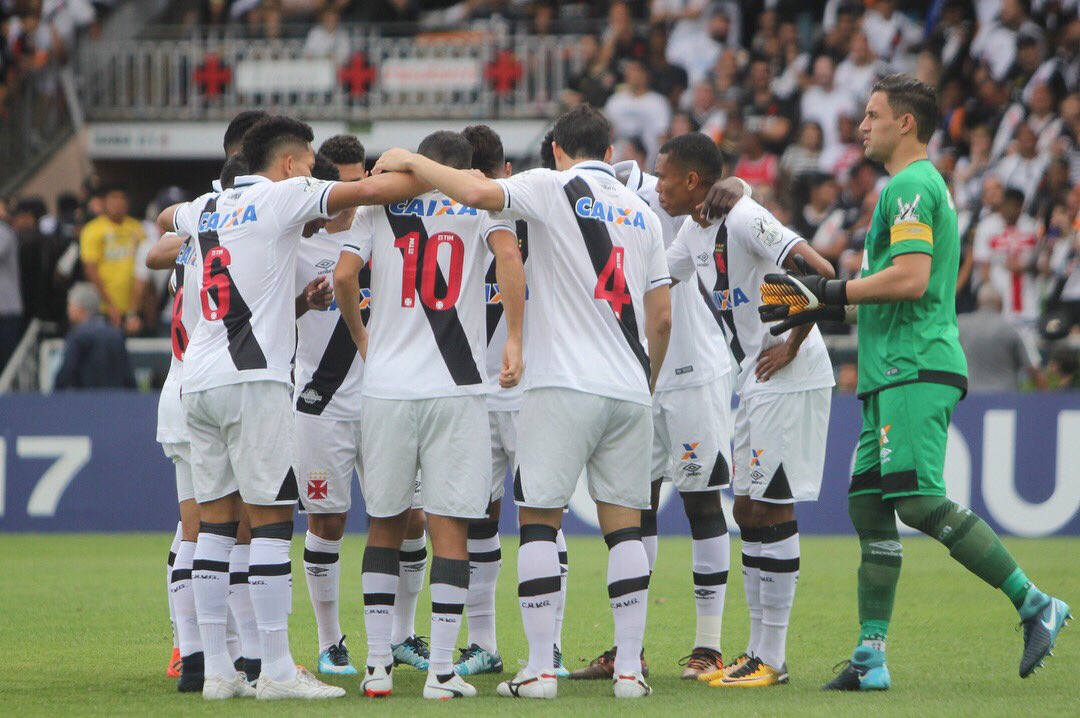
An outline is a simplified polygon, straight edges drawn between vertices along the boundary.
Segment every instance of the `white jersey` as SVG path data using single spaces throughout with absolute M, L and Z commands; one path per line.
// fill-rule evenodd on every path
M 294 372 L 294 408 L 299 413 L 337 420 L 358 420 L 360 416 L 360 395 L 363 376 L 363 363 L 335 299 L 326 310 L 309 310 L 297 320 L 297 342 Z M 333 285 L 333 275 L 347 232 L 328 234 L 324 229 L 301 241 L 297 255 L 295 291 L 296 296 L 315 278 L 325 276 Z M 365 266 L 360 274 L 362 316 L 366 323 L 369 313 L 370 293 L 369 284 L 370 270 Z
M 810 332 L 793 361 L 765 382 L 758 382 L 754 373 L 761 351 L 786 340 L 786 334 L 774 338 L 759 317 L 760 287 L 766 274 L 778 272 L 792 247 L 803 239 L 777 221 L 774 216 L 749 197 L 738 201 L 724 220 L 704 227 L 692 221 L 685 222 L 667 254 L 672 276 L 682 282 L 693 280 L 695 276 L 703 282 L 716 309 L 722 316 L 730 349 L 741 369 L 735 386 L 742 399 L 754 394 L 795 392 L 834 386 L 834 380 L 828 354 L 820 333 L 816 325 Z
M 362 390 L 362 396 L 394 400 L 410 400 L 488 394 L 484 286 L 487 239 L 494 230 L 515 231 L 511 222 L 493 220 L 487 212 L 462 205 L 435 190 L 402 203 L 359 209 L 342 249 L 358 254 L 371 268 L 371 291 L 378 299 L 372 305 L 370 336 Z
M 732 362 L 721 326 L 721 317 L 710 310 L 706 293 L 699 282 L 682 282 L 671 289 L 672 328 L 666 357 L 657 381 L 656 392 L 660 392 L 705 385 L 728 374 L 732 369 Z M 657 178 L 641 171 L 635 161 L 617 163 L 614 168 L 619 177 L 626 175 L 625 184 L 647 203 L 660 220 L 665 248 L 670 247 L 687 216 L 672 217 L 660 205 L 656 188 Z
M 172 351 L 169 370 L 161 391 L 159 401 L 156 440 L 161 443 L 186 443 L 190 440 L 180 399 L 184 365 L 184 356 L 190 336 L 199 320 L 200 316 L 198 301 L 198 281 L 199 267 L 193 239 L 188 238 L 181 247 L 175 262 L 174 276 L 175 288 L 170 329 Z
M 233 188 L 220 193 L 210 193 L 180 207 L 175 216 L 177 231 L 199 239 L 195 245 L 202 276 L 199 295 L 202 317 L 190 339 L 185 358 L 184 394 L 237 383 L 266 380 L 291 384 L 291 361 L 295 346 L 295 301 L 294 282 L 296 254 L 303 225 L 314 219 L 327 218 L 327 197 L 333 184 L 308 177 L 296 177 L 275 183 L 260 175 L 237 177 Z
M 503 389 L 499 383 L 504 347 L 508 334 L 501 297 L 500 289 L 497 282 L 495 257 L 489 253 L 485 285 L 487 340 L 487 372 L 491 390 L 487 400 L 488 410 L 492 412 L 520 411 L 524 389 L 522 382 L 510 389 Z M 516 221 L 516 232 L 523 261 L 528 259 L 528 230 L 527 223 L 523 221 Z
M 529 294 L 525 322 L 525 388 L 560 387 L 651 406 L 648 382 L 650 373 L 644 333 L 644 293 L 671 282 L 664 257 L 661 223 L 642 199 L 617 180 L 611 166 L 598 161 L 587 161 L 561 172 L 537 168 L 497 182 L 504 188 L 504 216 L 529 220 Z

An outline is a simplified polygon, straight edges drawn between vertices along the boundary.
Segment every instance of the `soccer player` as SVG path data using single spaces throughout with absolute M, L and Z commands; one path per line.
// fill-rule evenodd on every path
M 199 238 L 195 246 L 202 275 L 198 300 L 203 315 L 186 348 L 182 399 L 191 441 L 193 482 L 200 511 L 200 527 L 193 567 L 193 584 L 205 661 L 204 699 L 224 699 L 254 694 L 261 699 L 341 697 L 345 691 L 322 683 L 294 663 L 288 645 L 288 616 L 291 605 L 291 564 L 289 558 L 293 509 L 298 496 L 293 465 L 294 441 L 289 391 L 295 329 L 293 289 L 296 252 L 302 227 L 314 220 L 326 220 L 346 208 L 385 198 L 379 190 L 411 183 L 393 177 L 378 183 L 326 183 L 309 177 L 314 162 L 311 127 L 287 116 L 263 118 L 243 136 L 243 153 L 253 174 L 238 177 L 232 189 L 166 209 L 158 220 L 164 229 Z M 249 583 L 262 651 L 261 673 L 255 691 L 233 666 L 225 645 L 228 559 L 237 535 L 241 504 L 252 522 Z
M 430 664 L 423 692 L 425 699 L 473 697 L 477 691 L 453 671 L 453 653 L 470 580 L 467 541 L 469 520 L 483 518 L 490 500 L 490 457 L 485 396 L 491 389 L 485 378 L 484 276 L 487 247 L 495 255 L 509 328 L 500 378 L 504 386 L 516 385 L 521 373 L 521 317 L 524 300 L 524 273 L 513 225 L 433 190 L 406 201 L 358 212 L 335 269 L 339 306 L 364 360 L 362 436 L 364 463 L 362 486 L 371 521 L 363 562 L 363 582 L 369 651 L 361 690 L 373 697 L 392 693 L 391 615 L 399 574 L 399 550 L 419 468 L 422 475 L 421 492 L 433 545 L 430 580 L 432 601 Z M 460 133 L 438 131 L 422 140 L 418 152 L 462 169 L 470 167 L 472 148 Z M 377 298 L 372 307 L 370 341 L 360 313 L 356 277 L 363 265 L 371 265 L 371 293 Z
M 561 580 L 556 540 L 563 514 L 584 467 L 609 550 L 608 591 L 614 616 L 617 651 L 613 689 L 616 697 L 641 698 L 652 692 L 640 672 L 639 660 L 645 628 L 649 576 L 647 555 L 641 541 L 640 512 L 649 506 L 649 465 L 652 434 L 650 395 L 666 351 L 671 322 L 667 271 L 659 222 L 644 202 L 617 180 L 609 163 L 612 151 L 610 122 L 594 108 L 584 105 L 565 113 L 555 124 L 552 149 L 559 172 L 540 168 L 505 179 L 491 180 L 450 168 L 399 149 L 383 154 L 375 168 L 411 171 L 458 201 L 529 221 L 530 296 L 526 326 L 529 375 L 519 419 L 513 498 L 520 508 L 519 597 L 529 649 L 528 665 L 511 680 L 500 684 L 498 694 L 511 697 L 554 698 L 558 692 L 552 650 Z
M 885 690 L 892 685 L 884 652 L 903 555 L 895 518 L 941 542 L 958 562 L 1007 597 L 1019 613 L 1025 641 L 1018 674 L 1025 679 L 1043 663 L 1070 613 L 1067 604 L 1037 589 L 984 520 L 948 499 L 943 472 L 948 427 L 954 408 L 966 391 L 966 361 L 958 338 L 955 295 L 960 253 L 956 211 L 945 181 L 928 158 L 926 146 L 939 120 L 935 89 L 908 75 L 889 75 L 874 86 L 860 127 L 867 157 L 883 163 L 891 178 L 881 193 L 867 234 L 861 278 L 842 281 L 804 272 L 766 277 L 761 293 L 772 300 L 761 309 L 763 320 L 781 320 L 779 330 L 823 317 L 842 318 L 846 305 L 857 305 L 859 394 L 863 401 L 862 424 L 849 492 L 849 513 L 860 540 L 862 558 L 858 576 L 860 637 L 847 667 L 824 687 L 835 690 Z
M 735 496 L 734 517 L 742 532 L 745 588 L 751 619 L 750 641 L 746 652 L 727 668 L 697 676 L 715 686 L 761 687 L 787 683 L 786 634 L 799 571 L 799 540 L 794 503 L 817 499 L 822 479 L 833 373 L 825 345 L 817 328 L 810 323 L 777 339 L 768 334 L 758 315 L 755 289 L 767 273 L 800 259 L 824 273 L 832 267 L 800 237 L 782 225 L 765 209 L 747 196 L 739 200 L 723 219 L 706 217 L 699 207 L 716 178 L 722 174 L 722 157 L 712 140 L 698 132 L 675 137 L 662 147 L 657 162 L 659 202 L 670 215 L 690 214 L 666 255 L 673 279 L 685 282 L 697 276 L 723 320 L 731 354 L 740 366 L 736 386 L 740 401 L 735 420 L 733 489 Z
M 692 653 L 684 659 L 683 679 L 689 679 L 721 669 L 720 631 L 731 548 L 718 490 L 730 482 L 731 396 L 735 374 L 717 314 L 714 318 L 697 286 L 686 283 L 671 288 L 673 326 L 667 355 L 653 398 L 653 449 L 651 507 L 642 514 L 642 540 L 648 554 L 650 573 L 655 565 L 658 547 L 657 522 L 660 492 L 664 480 L 676 483 L 691 528 L 694 595 L 697 614 L 696 630 Z M 670 245 L 686 216 L 671 217 L 659 204 L 655 176 L 644 173 L 634 160 L 614 164 L 617 177 L 647 203 L 659 218 L 666 247 Z M 751 188 L 736 177 L 716 181 L 707 198 L 705 212 L 722 217 Z M 569 674 L 574 679 L 611 679 L 615 654 L 614 648 L 598 656 L 590 664 Z M 642 673 L 647 676 L 649 670 L 642 655 Z

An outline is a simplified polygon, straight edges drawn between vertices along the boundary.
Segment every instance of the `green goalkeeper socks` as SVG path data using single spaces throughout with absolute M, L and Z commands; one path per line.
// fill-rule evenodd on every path
M 913 496 L 894 500 L 894 505 L 897 513 L 904 522 L 938 541 L 948 548 L 952 557 L 988 584 L 1003 591 L 1018 609 L 1032 585 L 991 527 L 969 509 L 961 507 L 944 497 Z
M 896 526 L 893 510 L 876 495 L 858 495 L 849 498 L 849 514 L 860 539 L 861 561 L 858 573 L 858 597 L 860 629 L 859 642 L 884 642 L 892 613 L 902 560 L 902 548 Z

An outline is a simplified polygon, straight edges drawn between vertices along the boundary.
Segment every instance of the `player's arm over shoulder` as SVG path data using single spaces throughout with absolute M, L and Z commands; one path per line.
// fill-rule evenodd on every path
M 932 223 L 940 198 L 940 191 L 924 175 L 907 173 L 894 177 L 885 188 L 882 208 L 889 227 L 890 241 L 890 255 L 894 257 L 905 253 L 919 252 L 933 255 L 934 240 Z
M 503 190 L 503 210 L 497 215 L 509 219 L 546 220 L 555 192 L 559 190 L 558 173 L 544 168 L 535 168 L 514 175 L 508 178 L 494 180 Z

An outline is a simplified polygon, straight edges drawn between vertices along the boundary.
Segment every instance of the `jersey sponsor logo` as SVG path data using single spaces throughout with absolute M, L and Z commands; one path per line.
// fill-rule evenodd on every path
M 868 544 L 868 549 L 871 554 L 882 555 L 896 555 L 902 553 L 902 545 L 900 541 L 888 540 L 873 542 Z
M 400 202 L 389 205 L 389 213 L 398 216 L 414 216 L 425 217 L 444 216 L 477 215 L 476 208 L 465 206 L 450 198 L 432 199 L 425 200 L 420 198 L 414 198 L 406 202 Z
M 900 224 L 906 222 L 918 222 L 919 218 L 916 209 L 921 199 L 921 193 L 916 193 L 914 198 L 910 203 L 905 203 L 902 198 L 897 198 L 898 212 L 894 220 L 894 224 Z
M 733 289 L 727 289 L 715 290 L 713 293 L 713 301 L 720 311 L 728 311 L 743 304 L 748 303 L 750 300 L 741 288 L 737 287 Z
M 328 494 L 328 481 L 324 479 L 319 479 L 315 480 L 307 480 L 307 495 L 309 499 L 326 499 Z
M 696 460 L 698 457 L 695 451 L 701 442 L 692 442 L 690 443 L 683 443 L 682 445 L 684 452 L 680 461 Z
M 769 219 L 765 217 L 756 217 L 753 222 L 752 231 L 756 240 L 767 247 L 773 247 L 779 244 L 783 239 L 783 232 L 781 227 L 778 222 Z
M 185 242 L 182 246 L 175 261 L 177 265 L 194 267 L 198 265 L 198 259 L 196 250 L 191 242 Z
M 629 208 L 613 207 L 589 196 L 582 196 L 577 199 L 574 205 L 575 213 L 582 218 L 602 221 L 619 225 L 627 225 L 644 230 L 646 227 L 643 212 Z
M 485 302 L 489 305 L 501 305 L 501 291 L 498 283 L 489 282 L 485 284 Z M 525 299 L 528 300 L 529 296 L 528 286 L 526 287 L 525 294 Z
M 198 227 L 199 232 L 220 230 L 253 222 L 258 219 L 255 205 L 247 205 L 235 208 L 232 212 L 206 211 L 201 214 Z
M 308 388 L 299 395 L 299 398 L 303 401 L 309 404 L 314 404 L 320 402 L 322 398 L 321 394 L 313 388 Z

